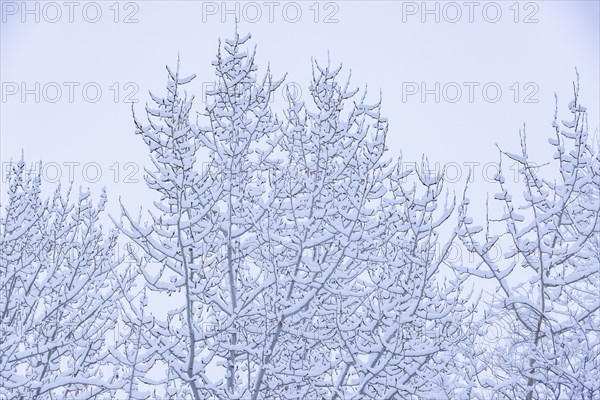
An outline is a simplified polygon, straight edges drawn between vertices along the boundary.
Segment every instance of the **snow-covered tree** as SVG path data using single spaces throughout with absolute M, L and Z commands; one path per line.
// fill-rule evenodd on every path
M 462 284 L 466 276 L 453 274 L 445 269 L 456 235 L 450 225 L 455 202 L 444 196 L 444 175 L 430 173 L 428 161 L 424 160 L 421 171 L 403 169 L 400 160 L 387 180 L 389 189 L 377 222 L 377 227 L 385 233 L 369 243 L 374 255 L 368 268 L 369 308 L 362 313 L 349 312 L 344 320 L 354 322 L 346 327 L 344 343 L 351 344 L 347 357 L 352 357 L 358 391 L 356 398 L 460 398 L 467 397 L 452 367 L 460 343 L 466 333 L 463 325 L 473 304 L 469 304 L 470 294 L 465 291 Z
M 443 338 L 450 339 L 451 325 L 459 324 L 462 318 L 457 294 L 460 282 L 444 285 L 438 273 L 439 267 L 447 257 L 453 236 L 441 246 L 437 239 L 439 225 L 449 220 L 453 204 L 439 205 L 443 189 L 443 177 L 416 177 L 413 171 L 403 171 L 401 161 L 394 165 L 383 158 L 386 150 L 387 121 L 381 114 L 381 102 L 365 104 L 366 91 L 357 97 L 358 91 L 349 89 L 349 80 L 344 84 L 338 83 L 340 68 L 322 67 L 315 62 L 310 91 L 316 110 L 312 113 L 304 102 L 292 102 L 287 112 L 287 125 L 280 143 L 288 159 L 280 180 L 276 174 L 273 180 L 278 193 L 277 208 L 270 217 L 280 219 L 275 236 L 271 235 L 270 246 L 291 248 L 292 258 L 265 257 L 263 263 L 274 264 L 274 269 L 280 271 L 277 284 L 282 297 L 275 312 L 282 319 L 272 341 L 273 352 L 279 349 L 277 364 L 282 365 L 270 379 L 285 390 L 271 393 L 286 398 L 380 398 L 437 395 L 439 387 L 430 379 L 443 376 L 446 362 L 442 354 L 448 347 L 442 344 Z M 406 185 L 409 175 L 415 180 L 415 185 Z M 274 247 L 268 254 L 278 254 Z
M 147 108 L 151 125 L 143 126 L 138 123 L 138 130 L 149 147 L 155 169 L 147 171 L 148 186 L 159 192 L 161 199 L 155 203 L 157 209 L 150 224 L 143 224 L 122 208 L 126 223 L 120 226 L 143 250 L 137 261 L 151 291 L 170 295 L 183 290 L 182 294 L 169 299 L 177 307 L 168 309 L 166 318 L 154 318 L 143 323 L 150 328 L 141 334 L 140 346 L 169 370 L 158 383 L 163 385 L 167 394 L 177 396 L 190 395 L 198 399 L 211 396 L 237 398 L 250 390 L 252 380 L 243 381 L 257 354 L 256 326 L 260 325 L 261 297 L 271 284 L 269 275 L 253 262 L 250 254 L 256 247 L 256 231 L 266 214 L 260 181 L 268 167 L 268 138 L 280 125 L 269 110 L 269 101 L 279 83 L 272 81 L 269 73 L 260 84 L 255 79 L 254 56 L 240 50 L 249 37 L 243 38 L 236 34 L 234 39 L 225 43 L 223 56 L 220 45 L 215 67 L 219 85 L 208 94 L 210 100 L 205 113 L 211 125 L 202 129 L 188 120 L 193 99 L 187 100 L 181 93 L 181 86 L 194 78 L 180 78 L 178 72 L 169 71 L 168 95 L 165 99 L 153 96 L 157 109 Z M 141 380 L 154 363 L 147 361 L 136 367 L 135 360 L 149 360 L 137 354 L 127 362 L 139 370 Z M 201 148 L 208 153 L 208 162 L 196 166 L 196 152 Z M 142 321 L 141 308 L 136 316 Z
M 267 317 L 265 331 L 266 346 L 251 398 L 327 398 L 344 393 L 354 371 L 343 373 L 349 362 L 343 341 L 348 321 L 343 321 L 353 308 L 357 313 L 364 313 L 368 288 L 364 282 L 372 259 L 372 246 L 382 232 L 376 210 L 386 190 L 383 181 L 389 172 L 388 163 L 381 161 L 385 148 L 387 122 L 380 114 L 380 103 L 369 105 L 364 102 L 366 93 L 356 98 L 357 90 L 349 90 L 349 81 L 341 85 L 337 79 L 341 68 L 333 69 L 314 63 L 310 94 L 316 111 L 309 111 L 310 106 L 300 101 L 291 101 L 286 113 L 286 123 L 278 143 L 284 164 L 271 170 L 270 187 L 274 200 L 268 212 L 269 230 L 261 228 L 260 264 L 272 272 L 274 282 L 266 312 Z
M 586 110 L 579 102 L 579 82 L 574 85 L 574 98 L 569 107 L 571 118 L 559 124 L 556 111 L 553 125 L 556 135 L 548 140 L 554 148 L 555 174 L 543 176 L 545 168 L 531 161 L 528 154 L 525 132 L 521 135 L 521 153 L 517 154 L 501 151 L 501 161 L 508 159 L 518 163 L 522 197 L 515 193 L 502 168 L 496 177 L 500 190 L 494 197 L 502 206 L 501 216 L 493 215 L 495 208 L 490 208 L 487 229 L 477 226 L 466 215 L 467 206 L 463 203 L 460 233 L 464 246 L 478 257 L 476 266 L 456 265 L 457 270 L 469 273 L 479 278 L 495 280 L 498 290 L 492 297 L 486 319 L 500 327 L 504 334 L 496 344 L 483 343 L 487 348 L 478 364 L 479 395 L 483 398 L 561 399 L 566 398 L 596 399 L 600 394 L 599 372 L 600 346 L 600 264 L 598 256 L 598 243 L 600 232 L 600 166 L 598 149 L 592 147 L 588 135 Z M 489 251 L 495 246 L 502 246 L 506 252 L 498 259 Z
M 0 217 L 0 246 L 2 250 L 0 262 L 0 397 L 48 399 L 53 398 L 88 399 L 125 385 L 124 380 L 118 377 L 110 351 L 110 338 L 118 308 L 119 289 L 126 288 L 126 282 L 117 283 L 117 268 L 119 261 L 115 254 L 116 229 L 104 234 L 98 220 L 106 202 L 106 196 L 103 191 L 98 205 L 94 205 L 88 191 L 80 191 L 78 200 L 73 204 L 69 199 L 70 190 L 63 196 L 58 187 L 51 199 L 42 199 L 40 174 L 28 172 L 25 162 L 21 160 L 13 166 L 7 177 L 8 185 L 8 199 Z
M 157 108 L 146 107 L 150 125 L 143 126 L 136 119 L 137 133 L 141 135 L 149 148 L 154 169 L 147 169 L 146 181 L 149 187 L 158 192 L 161 200 L 154 202 L 158 212 L 150 214 L 152 219 L 149 224 L 141 222 L 141 213 L 136 220 L 122 205 L 123 215 L 129 226 L 118 225 L 143 252 L 133 253 L 148 290 L 177 295 L 172 300 L 177 311 L 169 310 L 166 318 L 162 320 L 148 312 L 148 298 L 145 293 L 137 300 L 132 294 L 127 298 L 130 307 L 124 323 L 130 328 L 119 343 L 123 348 L 121 363 L 127 366 L 130 383 L 127 393 L 132 398 L 146 398 L 148 394 L 140 394 L 138 383 L 149 383 L 148 371 L 159 361 L 159 367 L 168 371 L 153 383 L 166 383 L 170 395 L 193 393 L 195 398 L 200 398 L 199 388 L 195 380 L 196 357 L 199 352 L 198 339 L 202 338 L 195 325 L 195 314 L 202 311 L 202 303 L 196 311 L 198 286 L 202 271 L 193 263 L 203 238 L 210 242 L 210 238 L 203 234 L 203 217 L 210 216 L 210 206 L 204 209 L 197 192 L 204 189 L 199 175 L 193 168 L 199 142 L 189 123 L 189 114 L 192 102 L 187 100 L 179 88 L 194 77 L 181 78 L 178 70 L 167 69 L 169 76 L 167 98 L 152 96 Z M 190 384 L 181 385 L 181 380 Z
M 438 229 L 452 214 L 453 202 L 441 205 L 443 178 L 414 177 L 420 186 L 403 188 L 406 175 L 384 158 L 387 121 L 381 114 L 381 102 L 366 104 L 366 96 L 337 81 L 341 69 L 314 63 L 310 94 L 313 105 L 291 100 L 281 123 L 270 109 L 270 98 L 283 81 L 274 81 L 269 71 L 258 81 L 254 53 L 243 49 L 249 38 L 236 35 L 219 49 L 214 65 L 218 83 L 207 95 L 203 126 L 189 120 L 192 103 L 182 92 L 182 86 L 192 81 L 169 69 L 167 98 L 152 96 L 156 106 L 146 108 L 149 125 L 135 124 L 150 151 L 153 168 L 147 170 L 147 184 L 160 195 L 148 223 L 125 209 L 119 227 L 143 250 L 135 260 L 146 281 L 148 301 L 169 302 L 164 312 L 145 309 L 132 296 L 128 323 L 136 333 L 122 341 L 124 363 L 132 380 L 129 395 L 144 398 L 149 391 L 176 397 L 211 398 L 375 398 L 440 393 L 443 379 L 432 381 L 448 371 L 451 332 L 457 331 L 465 307 L 459 290 L 462 278 L 456 276 L 444 283 L 439 271 L 455 236 L 451 236 L 439 246 Z M 206 163 L 196 163 L 197 152 L 207 153 Z M 153 374 L 162 368 L 168 371 L 155 378 Z

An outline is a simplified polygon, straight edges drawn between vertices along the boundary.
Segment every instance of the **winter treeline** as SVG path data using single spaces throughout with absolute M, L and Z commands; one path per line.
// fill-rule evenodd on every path
M 220 46 L 214 65 L 217 83 L 199 113 L 193 112 L 193 76 L 181 76 L 179 66 L 169 69 L 165 94 L 153 96 L 144 118 L 135 117 L 136 132 L 147 146 L 151 161 L 145 175 L 149 195 L 156 199 L 153 209 L 133 212 L 125 199 L 113 227 L 103 228 L 99 222 L 107 197 L 95 204 L 86 191 L 74 202 L 58 188 L 51 199 L 41 197 L 40 176 L 24 174 L 24 160 L 9 173 L 8 200 L 0 215 L 1 266 L 0 285 L 0 397 L 48 399 L 517 399 L 600 399 L 600 152 L 589 137 L 585 109 L 579 102 L 577 85 L 565 122 L 555 116 L 550 144 L 555 152 L 544 167 L 529 158 L 524 131 L 520 153 L 499 150 L 499 171 L 484 221 L 472 217 L 466 192 L 457 197 L 444 185 L 444 175 L 403 168 L 402 160 L 390 160 L 386 149 L 387 120 L 381 113 L 381 99 L 369 103 L 367 92 L 354 89 L 338 68 L 313 62 L 309 101 L 290 100 L 282 116 L 271 110 L 273 94 L 284 83 L 269 72 L 260 75 L 247 38 L 237 35 Z M 135 243 L 139 249 L 127 263 L 114 249 L 119 239 Z M 519 163 L 520 186 L 505 177 L 503 166 L 507 161 Z M 457 247 L 470 257 L 450 256 Z M 494 290 L 478 290 L 481 281 Z M 490 327 L 496 329 L 497 337 L 490 341 Z M 490 254 L 502 247 L 501 258 Z

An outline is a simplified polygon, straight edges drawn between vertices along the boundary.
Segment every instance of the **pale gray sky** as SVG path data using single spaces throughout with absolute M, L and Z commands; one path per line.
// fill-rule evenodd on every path
M 423 152 L 432 160 L 461 166 L 463 182 L 470 163 L 475 163 L 475 179 L 484 185 L 483 164 L 497 161 L 496 143 L 507 149 L 518 150 L 518 131 L 526 121 L 532 156 L 547 161 L 552 151 L 545 140 L 551 133 L 555 91 L 559 97 L 559 116 L 565 117 L 577 66 L 581 77 L 581 98 L 590 111 L 590 131 L 597 129 L 599 104 L 599 1 L 413 2 L 409 1 L 263 2 L 138 1 L 132 2 L 40 2 L 2 1 L 0 78 L 2 83 L 0 157 L 4 169 L 9 160 L 17 160 L 24 148 L 27 162 L 44 160 L 44 181 L 54 183 L 58 172 L 66 183 L 71 172 L 76 185 L 90 186 L 96 194 L 102 185 L 108 186 L 110 210 L 115 212 L 119 195 L 130 205 L 144 203 L 142 164 L 148 165 L 147 151 L 140 138 L 134 135 L 129 100 L 138 100 L 134 110 L 142 117 L 143 106 L 149 99 L 148 90 L 163 95 L 166 78 L 165 63 L 174 66 L 179 52 L 183 74 L 196 73 L 198 77 L 187 89 L 195 94 L 198 108 L 202 99 L 202 83 L 213 81 L 214 74 L 210 63 L 215 57 L 218 39 L 232 36 L 236 11 L 240 20 L 239 33 L 252 33 L 260 74 L 269 64 L 276 78 L 287 74 L 287 82 L 297 83 L 306 95 L 311 72 L 311 57 L 325 64 L 329 52 L 333 64 L 344 63 L 344 78 L 351 67 L 354 86 L 368 85 L 373 102 L 383 90 L 383 109 L 391 124 L 388 142 L 391 156 L 403 151 L 406 161 L 418 161 Z M 422 98 L 422 88 L 431 91 Z

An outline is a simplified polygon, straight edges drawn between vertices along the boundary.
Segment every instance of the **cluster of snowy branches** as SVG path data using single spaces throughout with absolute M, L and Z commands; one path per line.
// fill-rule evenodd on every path
M 569 109 L 573 119 L 559 123 L 555 116 L 554 159 L 542 172 L 529 159 L 524 131 L 521 155 L 500 151 L 500 164 L 507 159 L 519 162 L 524 188 L 511 188 L 500 170 L 496 178 L 499 191 L 489 203 L 487 220 L 478 226 L 470 215 L 466 194 L 459 203 L 444 185 L 444 176 L 402 169 L 402 160 L 386 159 L 387 120 L 381 114 L 381 101 L 366 103 L 367 94 L 340 80 L 341 69 L 314 63 L 310 85 L 311 104 L 291 99 L 281 118 L 271 110 L 271 98 L 284 81 L 273 78 L 269 70 L 259 79 L 254 51 L 246 50 L 249 37 L 236 36 L 222 45 L 213 64 L 218 83 L 208 96 L 202 112 L 192 119 L 193 97 L 185 93 L 195 78 L 169 68 L 166 94 L 151 96 L 155 105 L 146 107 L 147 123 L 135 117 L 136 131 L 147 145 L 152 164 L 146 169 L 146 185 L 156 196 L 153 209 L 133 214 L 125 203 L 108 233 L 98 222 L 106 201 L 105 193 L 96 207 L 85 191 L 74 204 L 58 188 L 52 199 L 42 199 L 39 176 L 26 174 L 23 160 L 9 174 L 8 200 L 0 215 L 0 398 L 229 399 L 515 399 L 600 398 L 600 156 L 588 137 L 586 111 L 579 103 L 577 85 Z M 140 247 L 129 264 L 115 253 L 118 234 Z M 452 246 L 462 246 L 474 262 L 449 257 Z M 480 280 L 493 281 L 496 292 L 486 293 L 472 289 Z M 490 250 L 499 242 L 512 249 L 499 258 L 490 256 Z M 485 333 L 490 324 L 503 329 L 492 343 Z
M 127 278 L 119 275 L 114 253 L 118 233 L 114 228 L 107 234 L 103 233 L 98 219 L 107 201 L 104 192 L 98 205 L 94 205 L 89 192 L 81 191 L 75 204 L 69 201 L 70 190 L 64 195 L 57 189 L 51 199 L 42 199 L 40 175 L 27 175 L 25 163 L 20 161 L 9 174 L 7 203 L 0 218 L 0 243 L 2 250 L 0 262 L 0 398 L 13 399 L 46 398 L 91 398 L 105 390 L 121 388 L 124 381 L 113 371 L 116 364 L 107 339 L 114 328 L 123 290 L 129 287 Z
M 578 101 L 578 80 L 574 87 L 574 99 L 569 105 L 570 119 L 559 123 L 556 112 L 552 126 L 556 134 L 547 141 L 554 147 L 555 168 L 551 176 L 546 177 L 537 172 L 536 164 L 529 161 L 525 131 L 521 135 L 521 154 L 501 151 L 501 160 L 507 158 L 518 162 L 523 185 L 521 201 L 514 197 L 502 172 L 495 177 L 500 191 L 493 196 L 498 206 L 488 208 L 486 227 L 476 226 L 467 216 L 468 198 L 461 205 L 458 234 L 466 248 L 477 255 L 477 265 L 454 267 L 459 271 L 484 279 L 494 280 L 498 289 L 489 305 L 489 318 L 506 329 L 504 341 L 491 349 L 483 349 L 481 360 L 477 367 L 479 387 L 490 397 L 536 399 L 556 399 L 571 398 L 592 399 L 600 397 L 600 300 L 600 147 L 593 148 L 588 137 L 586 110 Z M 488 254 L 494 244 L 502 241 L 510 243 L 509 249 L 498 262 Z

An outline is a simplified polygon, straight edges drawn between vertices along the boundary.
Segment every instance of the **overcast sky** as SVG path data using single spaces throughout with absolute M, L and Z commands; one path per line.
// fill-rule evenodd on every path
M 210 63 L 215 57 L 219 40 L 232 36 L 237 13 L 240 34 L 252 33 L 251 46 L 257 45 L 257 61 L 261 75 L 269 64 L 276 78 L 287 74 L 287 82 L 300 88 L 299 96 L 305 98 L 311 73 L 311 58 L 325 64 L 329 53 L 332 65 L 344 64 L 343 78 L 352 70 L 352 83 L 360 88 L 367 84 L 373 102 L 383 92 L 383 111 L 391 123 L 388 141 L 391 156 L 403 153 L 406 161 L 418 161 L 424 152 L 434 162 L 458 164 L 463 181 L 469 165 L 474 166 L 475 180 L 485 184 L 484 164 L 497 161 L 496 143 L 506 150 L 518 150 L 518 131 L 526 122 L 532 157 L 547 162 L 552 152 L 545 139 L 551 135 L 555 92 L 558 96 L 559 116 L 566 118 L 576 66 L 580 72 L 581 102 L 589 108 L 590 132 L 597 131 L 599 103 L 599 1 L 475 2 L 342 1 L 332 2 L 226 2 L 175 1 L 99 2 L 2 2 L 0 79 L 2 83 L 0 156 L 4 173 L 8 161 L 18 159 L 23 148 L 27 162 L 44 160 L 43 178 L 48 184 L 72 176 L 76 185 L 90 186 L 96 194 L 103 184 L 109 191 L 110 210 L 115 211 L 119 195 L 130 205 L 144 204 L 143 165 L 149 165 L 146 148 L 133 129 L 130 100 L 138 101 L 134 106 L 139 117 L 149 99 L 148 91 L 163 95 L 166 78 L 165 64 L 175 65 L 179 53 L 182 73 L 197 73 L 196 81 L 186 89 L 202 102 L 202 89 L 215 78 Z

